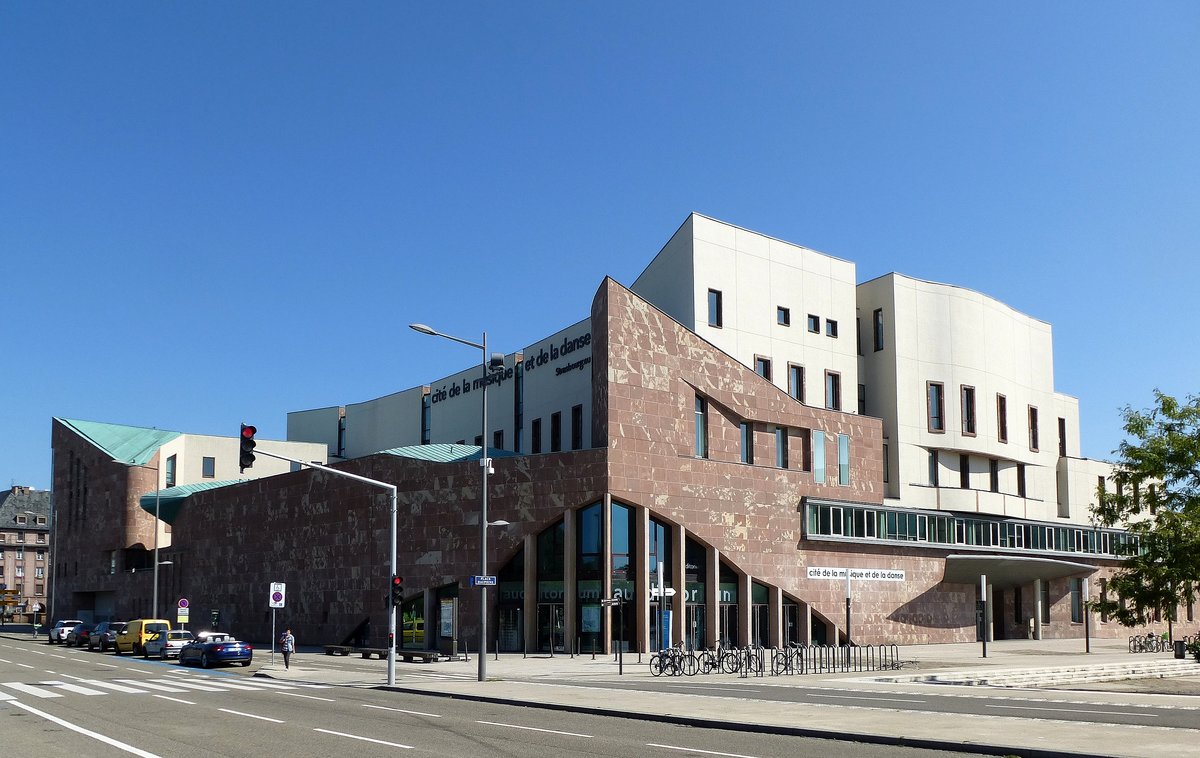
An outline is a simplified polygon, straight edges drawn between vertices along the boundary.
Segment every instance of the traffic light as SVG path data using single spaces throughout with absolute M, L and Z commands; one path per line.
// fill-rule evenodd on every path
M 390 599 L 392 606 L 401 606 L 403 599 L 403 578 L 398 575 L 391 576 Z
M 218 626 L 220 619 L 220 611 L 217 609 L 213 609 L 210 611 L 211 627 L 212 630 L 216 630 Z
M 256 431 L 256 427 L 242 423 L 240 433 L 240 455 L 239 462 L 240 472 L 244 472 L 246 468 L 251 468 L 255 460 L 254 450 L 256 446 L 254 438 Z

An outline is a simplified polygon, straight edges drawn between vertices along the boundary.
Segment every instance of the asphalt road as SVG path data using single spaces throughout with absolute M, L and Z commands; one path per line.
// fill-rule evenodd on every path
M 350 753 L 356 757 L 423 752 L 440 756 L 518 756 L 535 758 L 577 755 L 652 758 L 656 756 L 805 756 L 852 755 L 867 758 L 904 758 L 930 754 L 924 750 L 679 726 L 514 706 L 485 704 L 365 688 L 318 686 L 248 677 L 249 669 L 201 670 L 38 643 L 1 640 L 0 645 L 0 727 L 5 755 L 63 757 L 122 755 L 157 756 L 324 756 Z

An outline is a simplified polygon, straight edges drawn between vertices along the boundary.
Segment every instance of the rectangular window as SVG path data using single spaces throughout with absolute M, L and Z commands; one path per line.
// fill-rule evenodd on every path
M 583 406 L 580 404 L 572 407 L 571 416 L 571 422 L 572 426 L 571 433 L 571 450 L 582 450 L 583 418 Z
M 561 412 L 554 412 L 551 416 L 550 443 L 550 452 L 558 452 L 562 450 L 561 437 L 562 432 L 561 425 Z
M 883 454 L 882 458 L 883 468 L 883 480 L 886 484 L 890 481 L 889 474 L 890 465 L 889 456 L 889 445 L 885 443 L 883 446 Z
M 975 392 L 974 387 L 964 385 L 960 387 L 961 401 L 961 411 L 962 431 L 963 435 L 976 436 L 976 415 Z
M 812 471 L 812 442 L 813 438 L 808 429 L 801 429 L 799 435 L 802 449 L 801 452 L 802 457 L 801 466 L 801 470 L 808 472 Z
M 482 448 L 483 444 L 483 440 L 482 435 L 476 435 L 474 439 L 474 445 Z
M 825 432 L 815 429 L 812 433 L 812 467 L 815 484 L 824 484 L 826 473 L 825 448 Z
M 928 458 L 928 475 L 929 485 L 935 487 L 939 486 L 939 456 L 937 450 L 930 450 Z
M 970 470 L 969 455 L 963 454 L 959 454 L 960 489 L 970 489 Z
M 807 327 L 809 332 L 814 333 L 820 333 L 820 320 L 819 316 L 812 314 L 807 314 Z
M 804 367 L 794 364 L 789 364 L 788 369 L 788 391 L 790 396 L 801 403 L 805 403 L 805 396 Z
M 788 446 L 788 432 L 786 427 L 781 426 L 776 428 L 775 434 L 776 450 L 776 464 L 778 468 L 787 469 L 789 465 Z
M 841 410 L 840 385 L 840 373 L 826 370 L 825 374 L 826 394 L 825 401 L 826 399 L 825 408 L 833 410 Z
M 1016 468 L 1017 474 L 1017 491 L 1018 497 L 1025 498 L 1026 494 L 1025 464 L 1018 463 Z
M 990 488 L 990 492 L 999 492 L 999 467 L 998 460 L 993 458 L 989 460 Z
M 850 439 L 849 435 L 843 434 L 838 434 L 838 483 L 842 486 L 848 486 L 850 483 Z
M 168 488 L 176 486 L 176 465 L 177 457 L 173 455 L 167 458 L 165 468 L 165 482 L 164 487 Z
M 432 402 L 430 394 L 427 393 L 422 396 L 421 417 L 421 445 L 427 445 L 431 443 L 431 408 Z
M 695 402 L 694 416 L 695 430 L 695 456 L 698 458 L 708 458 L 707 431 L 707 408 L 706 401 L 702 398 L 696 395 Z
M 861 319 L 856 317 L 855 321 L 856 331 L 855 337 L 856 343 L 856 354 L 859 356 L 863 356 L 861 342 Z
M 928 431 L 936 433 L 941 433 L 945 431 L 944 387 L 942 383 L 929 381 L 927 385 L 927 397 Z
M 838 322 L 830 319 L 826 319 L 826 336 L 833 338 L 838 338 Z
M 749 422 L 742 422 L 740 425 L 741 462 L 745 464 L 753 464 L 754 460 L 754 438 L 753 425 Z
M 866 388 L 865 384 L 858 384 L 858 415 L 866 415 Z
M 722 295 L 721 291 L 710 289 L 708 291 L 708 326 L 720 328 L 723 326 L 722 299 Z
M 1029 435 L 1029 449 L 1035 452 L 1039 450 L 1038 413 L 1038 409 L 1033 406 L 1028 406 Z
M 504 430 L 495 430 L 493 433 L 493 438 L 492 445 L 493 449 L 502 450 L 504 449 Z
M 1083 623 L 1083 608 L 1082 589 L 1083 579 L 1079 578 L 1070 578 L 1071 607 L 1072 623 Z
M 790 309 L 783 307 L 777 307 L 777 324 L 783 326 L 790 326 Z
M 1007 404 L 1005 395 L 997 394 L 997 434 L 999 443 L 1008 443 L 1007 414 Z
M 873 349 L 877 352 L 884 349 L 884 330 L 883 311 L 881 308 L 873 310 Z
M 536 418 L 532 420 L 530 432 L 531 437 L 530 441 L 532 454 L 540 454 L 542 451 L 542 418 Z
M 772 376 L 771 368 L 771 360 L 767 358 L 759 356 L 755 356 L 754 363 L 754 369 L 756 373 L 768 380 L 771 380 Z
M 215 478 L 215 457 L 204 456 L 202 459 L 202 478 Z
M 1066 424 L 1066 419 L 1060 417 L 1058 420 L 1058 435 L 1059 457 L 1067 457 Z

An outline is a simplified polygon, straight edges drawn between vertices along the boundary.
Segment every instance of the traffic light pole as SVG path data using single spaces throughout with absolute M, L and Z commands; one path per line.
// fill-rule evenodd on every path
M 397 521 L 398 493 L 395 485 L 350 473 L 319 464 L 303 461 L 273 453 L 257 450 L 254 455 L 262 455 L 286 461 L 383 488 L 389 491 L 390 499 L 390 558 L 391 576 L 398 575 L 397 548 Z M 387 685 L 395 686 L 396 666 L 395 646 L 397 629 L 397 608 L 395 604 L 389 603 L 387 674 Z

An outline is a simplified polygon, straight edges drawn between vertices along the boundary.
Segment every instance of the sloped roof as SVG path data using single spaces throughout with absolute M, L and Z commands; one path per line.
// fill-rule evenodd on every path
M 181 432 L 98 422 L 59 418 L 55 419 L 68 427 L 116 460 L 132 465 L 143 465 L 150 461 L 153 456 L 161 446 L 181 436 Z
M 478 460 L 481 456 L 481 447 L 473 445 L 466 445 L 442 443 L 399 447 L 381 451 L 380 453 L 406 458 L 438 462 L 449 463 L 471 460 Z M 519 454 L 499 449 L 488 449 L 488 455 L 493 458 L 513 457 Z
M 241 483 L 247 480 L 225 480 L 223 481 L 209 481 L 191 484 L 179 485 L 143 494 L 139 500 L 139 506 L 144 510 L 153 515 L 156 510 L 156 500 L 160 520 L 172 525 L 178 515 L 183 504 L 190 495 L 199 492 Z

